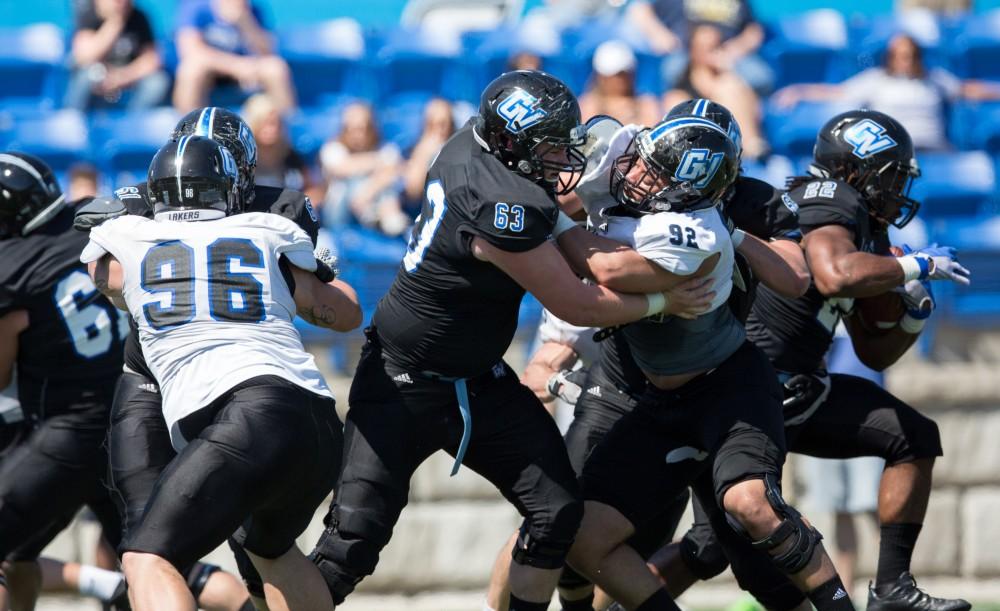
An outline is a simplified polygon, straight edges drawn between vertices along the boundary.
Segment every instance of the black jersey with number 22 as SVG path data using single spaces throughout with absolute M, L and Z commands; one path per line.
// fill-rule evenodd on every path
M 373 319 L 387 358 L 405 368 L 448 376 L 469 377 L 486 371 L 500 360 L 513 338 L 524 289 L 496 267 L 473 257 L 471 243 L 476 235 L 504 251 L 521 252 L 537 247 L 549 237 L 558 212 L 553 199 L 544 189 L 507 169 L 475 141 L 471 127 L 464 127 L 447 142 L 429 171 L 422 210 L 397 276 L 387 295 L 380 301 Z

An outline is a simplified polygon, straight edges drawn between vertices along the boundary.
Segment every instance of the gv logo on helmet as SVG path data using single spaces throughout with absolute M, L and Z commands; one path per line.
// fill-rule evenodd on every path
M 511 132 L 517 134 L 537 123 L 548 114 L 546 110 L 536 107 L 538 101 L 535 97 L 523 90 L 517 90 L 498 104 L 497 109 L 497 114 L 506 121 L 506 129 Z
M 880 124 L 870 119 L 865 119 L 847 128 L 844 132 L 844 140 L 853 147 L 852 153 L 857 157 L 863 159 L 896 146 L 897 142 L 893 138 L 886 134 L 886 129 Z
M 706 148 L 698 148 L 685 151 L 674 175 L 678 180 L 689 182 L 697 189 L 703 189 L 710 183 L 718 170 L 725 155 L 723 152 L 713 152 Z

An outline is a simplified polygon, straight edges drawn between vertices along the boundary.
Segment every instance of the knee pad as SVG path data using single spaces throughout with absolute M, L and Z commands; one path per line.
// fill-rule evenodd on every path
M 264 595 L 263 581 L 255 567 L 243 547 L 231 536 L 227 542 L 233 554 L 237 567 L 238 571 L 246 586 L 248 591 L 252 596 L 263 599 Z
M 591 585 L 589 580 L 574 570 L 568 565 L 564 565 L 559 578 L 558 587 L 561 590 L 576 590 Z
M 340 605 L 362 579 L 374 572 L 379 558 L 380 551 L 388 541 L 391 529 L 386 530 L 375 522 L 366 518 L 359 512 L 348 513 L 346 520 L 343 511 L 331 511 L 324 520 L 327 526 L 309 558 L 319 569 L 325 580 L 336 605 Z
M 220 566 L 200 562 L 196 562 L 186 574 L 186 581 L 190 591 L 196 600 L 199 598 L 211 575 L 220 570 Z
M 690 529 L 681 540 L 679 548 L 681 560 L 691 573 L 700 580 L 707 581 L 719 575 L 727 569 L 730 563 L 711 526 L 707 524 L 696 524 L 694 528 Z
M 522 565 L 545 569 L 555 569 L 563 567 L 566 556 L 573 542 L 583 516 L 583 504 L 578 499 L 565 504 L 551 515 L 550 519 L 543 520 L 537 515 L 523 521 L 512 555 L 514 562 Z
M 772 533 L 762 539 L 750 542 L 753 548 L 766 552 L 774 565 L 780 570 L 789 575 L 797 573 L 808 564 L 816 547 L 822 539 L 822 535 L 814 528 L 806 524 L 797 510 L 786 504 L 781 495 L 778 480 L 773 474 L 766 474 L 764 478 L 765 488 L 765 495 L 771 507 L 782 521 Z M 748 535 L 742 525 L 727 513 L 727 519 L 734 528 L 746 536 Z M 787 547 L 784 551 L 773 553 L 776 548 Z

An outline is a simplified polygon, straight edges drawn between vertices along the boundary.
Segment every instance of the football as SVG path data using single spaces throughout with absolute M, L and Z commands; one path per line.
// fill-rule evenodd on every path
M 869 334 L 876 335 L 882 335 L 894 328 L 905 313 L 905 306 L 899 293 L 890 291 L 882 294 L 855 300 L 855 311 L 862 325 Z M 903 256 L 903 251 L 895 246 L 890 246 L 890 252 L 892 256 Z

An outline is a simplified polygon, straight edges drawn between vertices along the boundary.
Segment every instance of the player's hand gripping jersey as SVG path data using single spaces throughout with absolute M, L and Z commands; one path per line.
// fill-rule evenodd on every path
M 429 171 L 423 207 L 398 274 L 388 294 L 380 301 L 373 319 L 387 356 L 395 363 L 417 371 L 427 371 L 446 376 L 471 377 L 487 371 L 501 359 L 516 331 L 518 311 L 525 290 L 496 266 L 476 259 L 471 252 L 471 241 L 477 235 L 503 251 L 522 252 L 537 247 L 549 237 L 558 213 L 552 198 L 543 188 L 513 173 L 475 141 L 471 125 L 457 132 L 445 145 Z
M 279 262 L 281 258 L 309 272 L 316 268 L 310 236 L 286 218 L 264 213 L 245 213 L 205 222 L 154 221 L 136 216 L 119 217 L 91 230 L 91 239 L 80 260 L 91 262 L 110 252 L 121 264 L 124 271 L 123 295 L 133 318 L 138 322 L 142 351 L 162 391 L 164 416 L 169 426 L 174 447 L 181 448 L 185 443 L 176 424 L 181 418 L 207 405 L 240 382 L 259 376 L 276 375 L 319 395 L 332 396 L 311 355 L 305 351 L 292 322 L 297 308 Z

